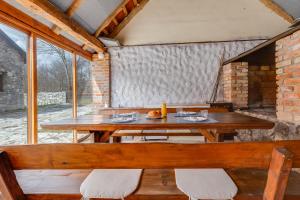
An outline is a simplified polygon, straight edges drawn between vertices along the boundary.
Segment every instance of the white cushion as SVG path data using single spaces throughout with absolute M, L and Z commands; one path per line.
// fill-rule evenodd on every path
M 121 133 L 119 134 L 124 133 L 122 134 L 126 133 L 130 133 L 128 134 L 133 133 L 138 133 L 136 134 L 142 133 L 142 130 L 118 130 L 113 133 Z
M 237 187 L 227 173 L 222 169 L 175 169 L 175 174 L 177 187 L 188 196 L 193 199 L 232 199 L 236 195 L 238 190 Z
M 191 133 L 191 130 L 189 129 L 175 129 L 171 130 L 172 129 L 168 130 L 167 129 L 167 133 L 187 133 L 187 134 Z
M 91 172 L 83 182 L 80 187 L 80 192 L 84 198 L 102 198 L 119 199 L 123 199 L 135 191 L 139 183 L 140 177 L 142 173 L 142 169 L 96 169 Z

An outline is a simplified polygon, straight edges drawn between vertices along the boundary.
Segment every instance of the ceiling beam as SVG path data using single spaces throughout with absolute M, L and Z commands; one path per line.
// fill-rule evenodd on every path
M 260 0 L 260 2 L 261 2 L 268 8 L 274 12 L 285 20 L 290 23 L 293 23 L 294 21 L 294 17 L 292 16 L 288 13 L 279 5 L 271 0 Z
M 82 26 L 62 12 L 56 7 L 50 3 L 46 0 L 15 0 L 19 3 L 24 7 L 28 9 L 29 11 L 42 17 L 48 20 L 54 24 L 58 26 L 65 32 L 84 43 L 97 52 L 101 52 L 105 51 L 104 45 L 96 37 L 89 34 Z
M 84 0 L 73 0 L 72 4 L 70 6 L 65 12 L 65 14 L 69 17 L 73 16 L 76 11 L 80 6 L 83 1 Z M 52 29 L 55 33 L 60 34 L 62 30 L 61 28 L 60 28 L 56 25 L 55 24 L 52 28 Z
M 109 37 L 112 38 L 116 37 L 121 30 L 130 22 L 139 11 L 143 9 L 145 5 L 150 1 L 148 0 L 141 0 L 141 2 L 129 13 L 127 17 L 125 17 L 123 21 L 109 34 Z
M 77 53 L 79 55 L 91 60 L 92 56 L 90 52 L 82 50 L 81 46 L 66 38 L 60 35 L 55 34 L 49 27 L 36 20 L 17 9 L 4 1 L 0 0 L 0 22 L 7 24 L 22 31 L 28 33 L 26 34 L 34 33 L 43 39 L 69 51 Z
M 112 22 L 110 21 L 116 21 L 116 19 L 115 18 L 118 13 L 122 10 L 123 10 L 123 9 L 129 1 L 130 0 L 123 0 L 121 4 L 107 17 L 97 29 L 94 35 L 96 36 L 94 37 L 98 37 L 105 28 L 106 27 Z

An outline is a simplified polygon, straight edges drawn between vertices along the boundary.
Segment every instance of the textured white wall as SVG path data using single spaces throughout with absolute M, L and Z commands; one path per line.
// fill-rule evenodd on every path
M 220 59 L 224 53 L 225 59 L 235 56 L 255 46 L 262 41 L 240 41 L 236 42 L 207 43 L 193 44 L 164 45 L 144 46 L 137 46 L 116 48 L 110 48 L 109 51 L 111 53 L 112 87 L 112 106 L 117 107 L 126 107 L 160 105 L 162 101 L 172 104 L 193 104 L 204 103 L 209 100 L 217 75 Z

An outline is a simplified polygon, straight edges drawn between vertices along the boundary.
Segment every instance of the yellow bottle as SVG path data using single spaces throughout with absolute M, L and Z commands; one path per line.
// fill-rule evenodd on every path
M 163 118 L 167 118 L 167 108 L 166 103 L 162 103 L 161 110 L 161 117 Z

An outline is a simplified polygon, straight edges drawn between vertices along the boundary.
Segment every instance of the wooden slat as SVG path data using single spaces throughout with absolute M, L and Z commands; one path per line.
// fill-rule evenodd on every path
M 94 37 L 98 37 L 103 30 L 104 30 L 106 26 L 108 26 L 115 17 L 129 1 L 130 0 L 123 0 L 117 8 L 105 19 L 97 29 L 94 35 L 96 36 Z
M 274 12 L 285 20 L 290 23 L 293 23 L 294 22 L 294 18 L 281 7 L 276 3 L 272 0 L 260 0 L 260 2 L 261 2 L 268 8 Z
M 32 145 L 6 146 L 0 147 L 0 151 L 6 151 L 11 159 L 14 169 L 83 169 L 106 168 L 196 168 L 254 168 L 268 168 L 271 158 L 272 151 L 274 147 L 284 147 L 294 154 L 294 167 L 300 167 L 300 148 L 299 150 L 300 141 L 279 141 L 277 142 L 237 143 L 201 144 L 107 144 L 50 144 Z
M 17 9 L 13 7 L 7 3 L 3 1 L 0 1 L 0 21 L 30 34 L 31 32 L 34 33 L 45 40 L 54 44 L 69 51 L 74 52 L 87 59 L 90 60 L 92 59 L 92 54 L 87 51 L 83 50 L 80 45 L 78 45 L 66 38 L 53 32 L 50 28 L 34 19 Z
M 199 129 L 199 132 L 210 142 L 215 142 L 216 141 L 216 137 L 210 132 L 204 129 Z
M 13 170 L 8 156 L 6 152 L 0 152 L 0 199 L 7 200 L 25 200 L 25 197 L 22 190 L 19 185 Z
M 58 8 L 53 5 L 47 0 L 15 0 L 19 3 L 24 7 L 34 14 L 36 14 L 50 21 L 61 28 L 64 31 L 70 35 L 76 38 L 89 46 L 98 52 L 102 52 L 105 51 L 104 45 L 95 37 L 91 35 L 79 24 L 75 21 L 73 20 L 65 14 L 61 12 Z
M 77 56 L 78 55 L 74 54 L 72 56 L 72 87 L 73 85 L 72 90 L 73 88 L 72 94 L 73 102 L 72 106 L 73 106 L 72 112 L 73 118 L 77 118 L 78 96 L 77 97 L 78 92 L 77 77 Z M 73 134 L 73 143 L 77 143 L 78 139 L 77 135 L 77 131 L 76 130 L 72 130 Z
M 110 33 L 109 37 L 112 38 L 116 37 L 121 30 L 132 20 L 137 13 L 143 9 L 145 5 L 150 1 L 148 0 L 142 0 L 127 16 L 113 31 L 114 32 Z
M 266 200 L 283 200 L 284 198 L 285 192 L 287 187 L 289 175 L 292 168 L 292 162 L 293 155 L 287 149 L 283 148 L 277 148 L 275 149 L 274 149 L 272 154 L 272 158 L 269 169 L 268 176 L 267 184 L 264 192 L 264 196 L 263 199 Z
M 83 0 L 73 0 L 72 4 L 70 6 L 65 13 L 68 17 L 69 17 L 73 16 L 76 11 L 80 6 L 82 4 Z M 60 34 L 60 33 L 62 30 L 62 29 L 55 25 L 52 28 L 52 29 L 55 33 Z

